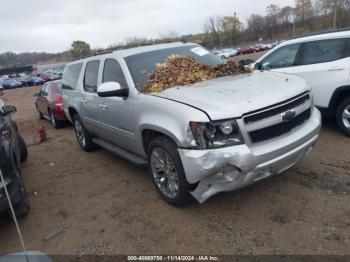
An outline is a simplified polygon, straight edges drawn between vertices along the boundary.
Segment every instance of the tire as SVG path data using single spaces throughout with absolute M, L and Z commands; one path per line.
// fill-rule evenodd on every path
M 42 120 L 44 119 L 43 115 L 39 110 L 36 104 L 36 108 L 37 110 L 39 115 L 39 119 Z
M 17 218 L 22 217 L 29 213 L 30 211 L 30 203 L 29 198 L 22 179 L 16 167 L 17 177 L 18 175 L 19 198 L 19 202 L 17 203 L 13 206 L 14 212 Z M 12 219 L 12 214 L 10 209 L 8 212 L 8 214 Z
M 349 97 L 347 98 L 346 98 L 341 102 L 336 111 L 336 119 L 338 127 L 348 136 L 350 137 L 350 97 Z
M 191 202 L 192 198 L 189 193 L 191 186 L 187 181 L 186 178 L 181 159 L 177 150 L 177 146 L 169 139 L 163 136 L 161 136 L 154 139 L 150 144 L 148 151 L 148 167 L 151 178 L 156 189 L 160 195 L 168 204 L 179 207 L 187 205 Z M 167 195 L 164 191 L 164 187 L 162 190 L 160 184 L 165 184 L 160 179 L 166 180 L 166 186 L 169 191 L 170 189 L 169 180 L 169 177 L 165 178 L 156 178 L 157 174 L 155 165 L 159 165 L 160 162 L 155 161 L 156 155 L 160 152 L 165 152 L 172 162 L 175 169 L 175 172 L 177 176 L 177 192 L 172 192 L 174 196 L 170 196 L 170 191 Z M 174 184 L 173 187 L 174 190 Z
M 73 118 L 73 124 L 77 140 L 81 148 L 86 152 L 90 152 L 96 149 L 96 144 L 93 143 L 92 138 L 92 137 L 87 130 L 83 125 L 80 118 L 78 114 L 75 114 Z
M 28 156 L 28 150 L 25 142 L 21 135 L 18 134 L 18 140 L 20 151 L 20 161 L 23 162 L 27 160 Z
M 63 124 L 62 121 L 58 120 L 54 117 L 53 113 L 49 111 L 50 115 L 50 120 L 52 125 L 55 129 L 59 129 L 61 128 Z

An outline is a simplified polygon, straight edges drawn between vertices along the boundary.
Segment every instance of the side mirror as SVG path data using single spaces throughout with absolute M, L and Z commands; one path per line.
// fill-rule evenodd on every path
M 15 106 L 3 106 L 2 109 L 2 114 L 5 115 L 9 115 L 14 114 L 18 111 L 17 110 Z
M 129 89 L 127 88 L 122 88 L 120 84 L 116 82 L 108 82 L 101 84 L 97 89 L 97 94 L 101 97 L 120 97 L 127 98 L 129 94 Z
M 262 66 L 261 62 L 257 62 L 254 66 L 254 70 L 261 70 L 261 64 Z

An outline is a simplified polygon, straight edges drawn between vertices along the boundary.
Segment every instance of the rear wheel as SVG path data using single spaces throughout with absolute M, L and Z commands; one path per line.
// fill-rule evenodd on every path
M 167 138 L 162 136 L 155 139 L 150 144 L 148 152 L 148 164 L 151 177 L 156 189 L 163 199 L 168 203 L 175 206 L 183 206 L 189 203 L 192 199 L 189 193 L 191 186 L 187 181 L 180 157 L 175 144 Z
M 62 127 L 62 121 L 58 120 L 55 118 L 53 113 L 49 111 L 50 113 L 50 119 L 52 126 L 56 129 L 58 129 Z
M 76 137 L 80 146 L 84 151 L 89 152 L 93 151 L 96 147 L 92 140 L 92 137 L 87 130 L 83 125 L 80 118 L 78 114 L 75 114 L 73 118 L 74 129 L 75 131 Z
M 337 124 L 340 129 L 348 136 L 350 136 L 350 97 L 345 99 L 340 103 L 340 104 L 337 109 L 336 116 Z
M 13 206 L 14 211 L 16 218 L 21 217 L 29 213 L 30 211 L 30 205 L 29 198 L 22 179 L 18 170 L 18 168 L 15 169 L 16 175 L 18 179 L 19 202 L 17 203 Z M 10 211 L 9 209 L 8 214 L 11 218 L 12 216 L 11 209 Z

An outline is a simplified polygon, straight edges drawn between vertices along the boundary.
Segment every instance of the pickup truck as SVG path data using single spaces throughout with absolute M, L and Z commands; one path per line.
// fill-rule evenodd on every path
M 236 190 L 287 170 L 295 164 L 312 149 L 317 140 L 321 125 L 321 117 L 319 111 L 313 107 L 313 98 L 308 83 L 300 77 L 268 72 L 257 72 L 245 75 L 224 77 L 201 82 L 187 86 L 178 86 L 156 93 L 143 93 L 152 72 L 171 55 L 190 57 L 203 64 L 216 66 L 224 61 L 199 45 L 190 43 L 170 43 L 108 52 L 71 62 L 65 68 L 62 85 L 64 108 L 67 117 L 73 124 L 78 143 L 84 151 L 92 151 L 98 145 L 136 164 L 147 164 L 155 187 L 163 199 L 170 204 L 180 206 L 187 204 L 191 196 L 202 203 L 217 193 Z

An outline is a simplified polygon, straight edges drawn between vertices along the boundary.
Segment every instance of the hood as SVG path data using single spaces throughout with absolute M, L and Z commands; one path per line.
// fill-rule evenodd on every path
M 300 77 L 278 73 L 263 71 L 265 72 L 255 72 L 249 75 L 233 76 L 220 78 L 212 80 L 200 82 L 190 86 L 177 87 L 171 88 L 154 95 L 173 100 L 193 106 L 206 112 L 212 120 L 217 120 L 241 117 L 243 114 L 273 105 L 296 96 L 310 89 L 306 81 Z

